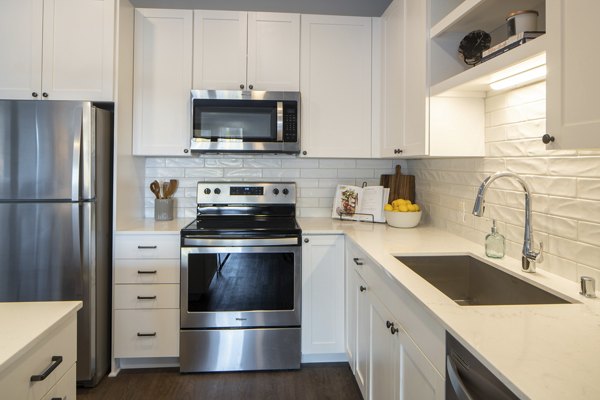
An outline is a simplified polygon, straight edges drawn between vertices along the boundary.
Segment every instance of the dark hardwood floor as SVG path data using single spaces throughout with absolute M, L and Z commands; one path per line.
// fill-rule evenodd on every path
M 362 396 L 348 365 L 344 363 L 334 364 L 307 364 L 297 371 L 283 371 L 181 374 L 175 369 L 124 370 L 115 378 L 104 378 L 97 387 L 92 389 L 77 388 L 77 400 L 147 400 L 170 399 L 184 400 L 188 399 L 217 400 L 223 399 L 262 400 L 274 399 L 297 400 L 324 400 L 329 399 L 362 400 Z

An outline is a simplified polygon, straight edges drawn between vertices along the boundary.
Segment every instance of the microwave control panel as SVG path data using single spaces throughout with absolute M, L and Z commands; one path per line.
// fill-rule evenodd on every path
M 297 119 L 297 109 L 296 102 L 284 102 L 283 128 L 283 142 L 297 142 L 297 128 L 298 124 Z

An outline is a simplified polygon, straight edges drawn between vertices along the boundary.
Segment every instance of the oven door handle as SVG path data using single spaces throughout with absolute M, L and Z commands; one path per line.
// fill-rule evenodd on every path
M 227 239 L 211 238 L 189 237 L 184 237 L 182 240 L 182 245 L 185 246 L 217 247 L 232 247 L 255 246 L 274 246 L 297 245 L 299 244 L 299 237 L 273 238 L 251 238 L 243 239 L 245 238 Z

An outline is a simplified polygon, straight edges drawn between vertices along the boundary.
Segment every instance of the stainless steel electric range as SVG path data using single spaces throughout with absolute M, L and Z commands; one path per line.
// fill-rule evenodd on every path
M 300 369 L 301 321 L 301 231 L 295 219 L 296 188 L 294 183 L 200 182 L 197 189 L 197 219 L 181 231 L 181 267 L 180 372 Z

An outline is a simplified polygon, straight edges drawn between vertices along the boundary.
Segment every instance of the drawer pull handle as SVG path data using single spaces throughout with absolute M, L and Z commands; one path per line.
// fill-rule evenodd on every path
M 157 296 L 155 295 L 153 296 L 137 296 L 137 299 L 140 300 L 153 300 L 157 299 Z
M 361 292 L 362 292 L 366 291 L 366 287 L 361 285 L 359 288 Z
M 42 381 L 46 379 L 62 362 L 64 357 L 60 356 L 52 356 L 51 360 L 51 364 L 42 374 L 38 375 L 32 375 L 30 379 L 31 382 Z
M 142 333 L 138 332 L 137 335 L 139 337 L 154 337 L 158 334 L 156 332 L 148 333 Z
M 359 259 L 361 258 L 353 258 L 353 262 L 354 261 L 356 265 L 363 265 L 363 262 Z
M 157 270 L 138 270 L 138 274 L 157 274 Z
M 157 249 L 157 245 L 151 245 L 147 246 L 139 245 L 136 247 L 139 249 Z

